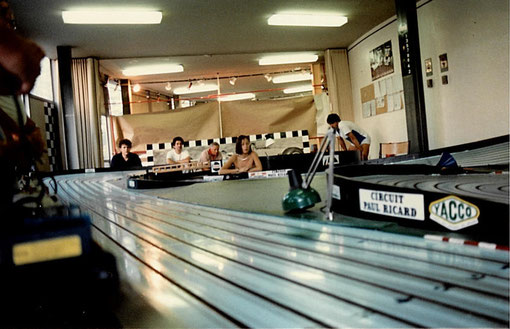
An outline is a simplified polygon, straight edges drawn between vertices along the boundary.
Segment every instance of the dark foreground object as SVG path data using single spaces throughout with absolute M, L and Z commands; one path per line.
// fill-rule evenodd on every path
M 0 301 L 0 327 L 48 327 L 63 328 L 70 327 L 77 328 L 104 327 L 113 328 L 121 326 L 111 311 L 117 297 L 119 283 L 115 259 L 112 255 L 105 252 L 91 239 L 89 218 L 75 209 L 59 206 L 34 213 L 23 208 L 3 220 L 1 232 L 0 287 L 2 294 Z

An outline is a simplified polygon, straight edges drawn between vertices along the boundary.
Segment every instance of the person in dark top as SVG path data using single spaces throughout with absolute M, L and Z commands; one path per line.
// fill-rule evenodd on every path
M 110 165 L 111 169 L 120 170 L 137 169 L 142 167 L 141 161 L 138 155 L 130 152 L 132 145 L 131 141 L 127 139 L 123 139 L 119 141 L 119 148 L 121 152 L 113 156 Z

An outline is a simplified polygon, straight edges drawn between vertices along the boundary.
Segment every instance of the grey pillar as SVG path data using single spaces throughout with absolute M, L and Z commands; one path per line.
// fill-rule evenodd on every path
M 60 89 L 62 104 L 61 103 L 64 119 L 65 142 L 67 158 L 67 169 L 79 169 L 79 160 L 77 138 L 76 123 L 74 107 L 74 101 L 72 85 L 72 74 L 71 69 L 72 65 L 71 48 L 70 46 L 57 46 L 58 66 L 59 73 Z
M 399 39 L 399 44 L 401 63 L 404 92 L 408 138 L 410 142 L 410 153 L 424 152 L 429 151 L 424 97 L 421 64 L 416 6 L 416 1 L 412 0 L 395 0 L 397 15 L 397 24 Z
M 125 79 L 121 79 L 120 82 L 121 87 L 121 91 L 123 107 L 123 115 L 127 115 L 131 114 L 129 94 L 129 80 Z

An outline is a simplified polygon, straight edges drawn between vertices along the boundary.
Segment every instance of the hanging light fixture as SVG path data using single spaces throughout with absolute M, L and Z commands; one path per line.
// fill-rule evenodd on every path
M 295 54 L 279 55 L 275 55 L 264 57 L 259 60 L 259 65 L 275 65 L 283 64 L 306 63 L 310 63 L 318 61 L 318 55 L 309 53 L 293 53 Z
M 139 65 L 130 67 L 122 70 L 122 74 L 126 76 L 131 76 L 152 75 L 183 72 L 184 70 L 183 66 L 179 64 L 174 64 L 165 63 L 161 64 L 157 64 Z
M 275 76 L 272 81 L 276 84 L 280 83 L 284 83 L 300 81 L 312 80 L 312 73 L 311 73 L 307 71 L 303 72 L 298 72 L 287 74 L 283 74 Z
M 283 14 L 275 14 L 267 19 L 268 25 L 293 26 L 301 26 L 324 27 L 340 27 L 348 22 L 348 18 L 342 15 L 338 14 L 287 14 L 281 13 Z
M 236 83 L 237 77 L 232 77 L 229 81 L 229 82 L 231 85 L 235 85 Z
M 304 92 L 313 91 L 313 87 L 310 83 L 310 85 L 306 85 L 295 87 L 287 88 L 283 90 L 283 93 L 288 94 Z
M 238 94 L 235 94 L 220 96 L 218 99 L 223 102 L 227 101 L 244 100 L 249 99 L 253 99 L 255 98 L 255 94 L 253 93 L 242 93 Z
M 192 83 L 187 87 L 174 88 L 174 94 L 180 95 L 181 94 L 199 93 L 218 90 L 218 86 L 215 84 L 205 84 L 201 86 L 197 85 L 192 85 Z
M 172 83 L 168 82 L 167 83 L 165 86 L 165 90 L 170 91 L 172 88 L 171 84 Z
M 66 11 L 62 11 L 62 16 L 64 24 L 160 24 L 162 19 L 162 11 L 157 11 L 142 9 L 109 8 L 108 10 L 95 9 L 91 9 L 87 9 Z
M 267 82 L 271 82 L 272 80 L 272 76 L 268 74 L 265 74 L 264 77 L 266 78 Z

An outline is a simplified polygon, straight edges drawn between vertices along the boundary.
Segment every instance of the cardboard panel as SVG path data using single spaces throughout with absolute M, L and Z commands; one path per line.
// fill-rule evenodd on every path
M 116 143 L 123 138 L 129 138 L 133 144 L 132 152 L 144 152 L 146 144 L 170 142 L 175 136 L 180 136 L 186 141 L 220 138 L 220 124 L 218 102 L 212 102 L 187 108 L 170 111 L 129 115 L 118 117 L 113 117 L 114 137 Z M 307 130 L 312 135 L 316 135 L 316 109 L 312 95 L 288 100 L 247 101 L 225 102 L 221 103 L 221 115 L 223 126 L 223 136 L 231 136 L 263 134 L 285 131 Z
M 113 118 L 114 128 L 114 136 L 116 143 L 123 138 L 127 138 L 131 140 L 133 144 L 132 151 L 145 151 L 145 145 L 151 143 L 162 143 L 167 142 L 177 136 L 181 136 L 184 140 L 216 138 L 220 137 L 219 126 L 219 116 L 217 103 L 213 103 L 201 104 L 191 108 L 178 109 L 164 112 L 127 115 Z
M 261 134 L 284 131 L 303 130 L 307 130 L 311 136 L 316 134 L 316 108 L 314 102 L 313 96 L 308 96 L 293 99 L 279 100 L 253 101 L 231 102 L 222 103 L 223 136 L 231 136 Z

